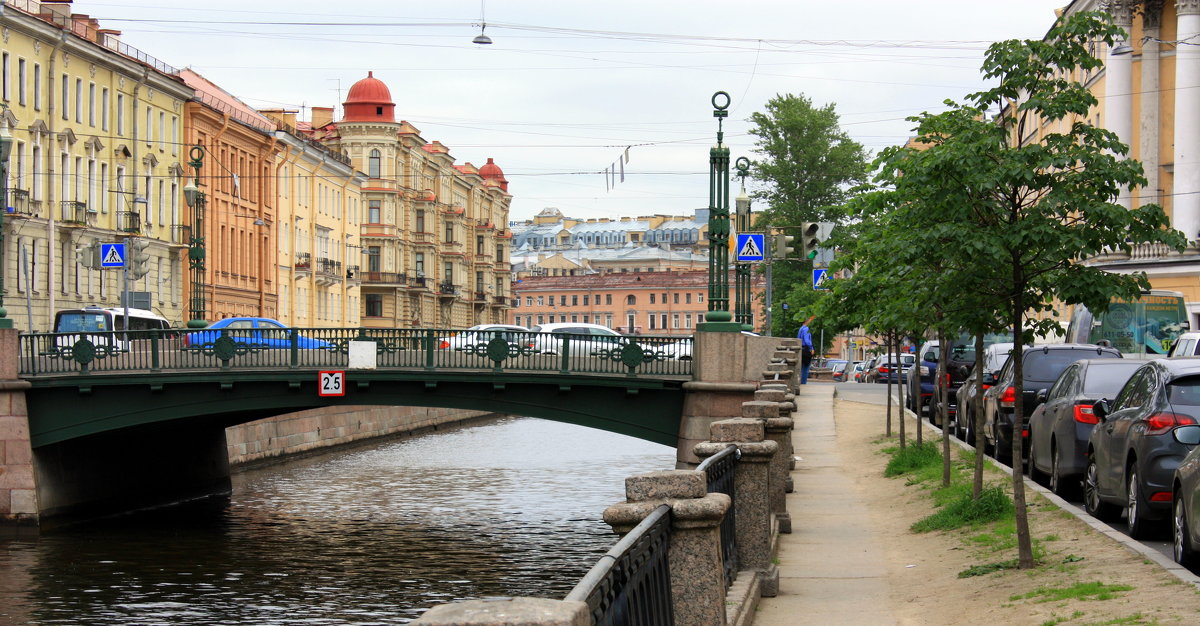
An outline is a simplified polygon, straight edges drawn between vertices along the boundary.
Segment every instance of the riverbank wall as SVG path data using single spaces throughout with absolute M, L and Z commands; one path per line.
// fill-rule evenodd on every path
M 230 466 L 235 469 L 270 463 L 331 448 L 363 443 L 376 439 L 420 434 L 447 425 L 460 424 L 497 415 L 490 412 L 428 407 L 382 406 L 329 406 L 260 420 L 226 428 L 226 439 Z

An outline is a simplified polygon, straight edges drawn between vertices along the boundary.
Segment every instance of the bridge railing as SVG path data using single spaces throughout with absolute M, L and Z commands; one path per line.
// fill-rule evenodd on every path
M 25 376 L 104 373 L 136 371 L 280 369 L 285 368 L 349 368 L 352 344 L 374 356 L 375 368 L 394 369 L 523 371 L 641 376 L 691 376 L 692 337 L 631 337 L 515 331 L 466 331 L 458 329 L 282 328 L 224 328 L 199 330 L 183 329 L 77 333 L 33 333 L 20 336 L 20 375 Z
M 730 444 L 722 451 L 705 459 L 696 469 L 706 473 L 707 493 L 722 493 L 729 496 L 732 503 L 731 507 L 722 520 L 720 530 L 721 551 L 723 559 L 725 584 L 726 588 L 731 586 L 738 570 L 737 530 L 735 513 L 737 502 L 734 486 L 735 482 L 735 465 L 741 455 L 736 445 Z

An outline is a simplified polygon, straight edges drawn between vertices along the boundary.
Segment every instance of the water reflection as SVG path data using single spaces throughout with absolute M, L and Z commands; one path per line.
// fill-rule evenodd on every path
M 604 432 L 528 418 L 506 418 L 495 422 L 237 475 L 231 500 L 197 503 L 112 519 L 31 540 L 0 543 L 0 621 L 70 624 L 386 624 L 407 622 L 432 604 L 455 599 L 502 595 L 563 596 L 616 539 L 599 514 L 623 496 L 623 480 L 628 474 L 673 467 L 673 449 Z

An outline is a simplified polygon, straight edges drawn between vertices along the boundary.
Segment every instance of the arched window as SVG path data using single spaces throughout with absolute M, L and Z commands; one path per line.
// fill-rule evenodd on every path
M 381 155 L 379 151 L 374 148 L 370 153 L 368 161 L 368 173 L 370 178 L 380 178 L 381 160 Z
M 627 296 L 625 301 L 627 306 L 628 305 L 635 305 L 636 303 L 636 296 L 631 294 Z

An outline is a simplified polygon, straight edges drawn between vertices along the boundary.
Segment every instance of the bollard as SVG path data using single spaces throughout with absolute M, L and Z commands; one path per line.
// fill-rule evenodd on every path
M 411 623 L 417 626 L 591 626 L 592 620 L 586 603 L 582 602 L 523 597 L 501 597 L 457 602 L 435 606 Z
M 730 497 L 719 493 L 708 494 L 705 474 L 692 470 L 670 470 L 635 475 L 626 479 L 627 502 L 615 504 L 604 511 L 603 518 L 617 533 L 626 534 L 660 505 L 665 503 L 671 507 L 672 532 L 669 558 L 674 619 L 677 626 L 722 626 L 726 625 L 724 574 L 720 543 L 720 523 L 731 505 Z
M 695 452 L 698 457 L 705 458 L 719 453 L 732 443 L 738 446 L 741 456 L 735 466 L 734 486 L 735 500 L 734 507 L 738 562 L 740 569 L 757 571 L 760 579 L 760 596 L 775 597 L 778 592 L 778 570 L 771 560 L 772 523 L 768 489 L 773 458 L 777 456 L 778 446 L 777 442 L 765 440 L 764 422 L 757 419 L 736 418 L 714 422 L 711 426 L 711 440 L 696 445 Z

